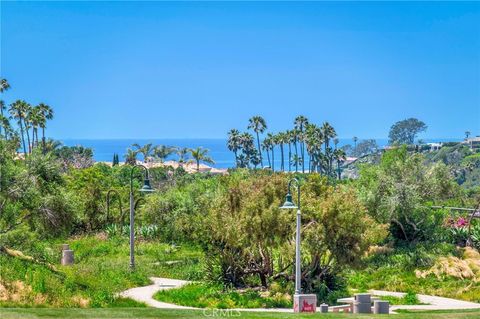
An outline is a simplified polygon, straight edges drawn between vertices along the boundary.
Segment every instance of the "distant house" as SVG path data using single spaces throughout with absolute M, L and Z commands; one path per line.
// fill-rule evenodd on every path
M 430 147 L 430 151 L 438 151 L 443 145 L 443 143 L 428 143 L 426 144 Z
M 480 148 L 480 136 L 475 136 L 477 137 L 468 138 L 463 141 L 462 144 L 467 144 L 470 148 L 472 150 L 479 150 Z

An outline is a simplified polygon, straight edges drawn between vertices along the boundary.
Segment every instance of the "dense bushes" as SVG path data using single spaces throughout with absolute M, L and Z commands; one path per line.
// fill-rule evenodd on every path
M 409 155 L 405 148 L 399 148 L 385 153 L 382 157 L 381 163 L 377 166 L 363 166 L 357 184 L 360 197 L 367 207 L 369 214 L 379 222 L 390 223 L 390 232 L 394 239 L 412 242 L 433 238 L 437 235 L 437 231 L 442 230 L 441 226 L 445 217 L 442 211 L 435 211 L 426 207 L 428 203 L 440 203 L 458 198 L 461 193 L 458 185 L 453 181 L 447 168 L 444 164 L 427 164 L 424 157 L 420 154 Z
M 165 239 L 199 242 L 206 254 L 208 280 L 235 287 L 258 286 L 268 287 L 274 281 L 290 289 L 293 279 L 295 212 L 278 208 L 284 201 L 289 174 L 262 172 L 251 172 L 240 170 L 227 175 L 208 179 L 202 179 L 171 189 L 164 194 L 155 195 L 150 198 L 144 212 L 148 222 L 159 223 Z M 366 214 L 366 210 L 358 200 L 355 191 L 349 186 L 329 186 L 326 179 L 315 173 L 302 178 L 302 251 L 303 285 L 305 291 L 316 292 L 325 300 L 332 291 L 346 287 L 337 276 L 344 268 L 355 264 L 370 244 L 383 239 L 385 235 L 385 229 Z

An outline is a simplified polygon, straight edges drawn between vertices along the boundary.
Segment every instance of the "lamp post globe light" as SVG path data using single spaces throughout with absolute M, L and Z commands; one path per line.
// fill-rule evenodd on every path
M 301 195 L 300 184 L 298 178 L 292 178 L 288 184 L 288 190 L 284 204 L 279 208 L 284 209 L 297 209 L 296 218 L 296 230 L 295 253 L 295 282 L 294 305 L 294 312 L 316 312 L 316 294 L 302 294 L 301 285 L 301 252 L 300 248 L 301 240 Z M 296 186 L 297 194 L 297 205 L 293 202 L 292 193 L 292 185 Z
M 130 267 L 133 271 L 135 268 L 134 245 L 134 219 L 135 205 L 133 189 L 133 183 L 134 175 L 136 168 L 142 168 L 145 173 L 143 186 L 139 191 L 143 193 L 150 193 L 155 191 L 150 185 L 149 172 L 148 168 L 145 166 L 140 164 L 136 164 L 131 168 L 130 181 Z

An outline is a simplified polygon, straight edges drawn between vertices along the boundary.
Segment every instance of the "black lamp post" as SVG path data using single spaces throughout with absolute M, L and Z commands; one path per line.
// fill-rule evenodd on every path
M 133 189 L 133 181 L 135 169 L 138 167 L 142 168 L 145 172 L 144 183 L 142 187 L 139 191 L 143 193 L 150 193 L 155 191 L 150 185 L 149 172 L 146 166 L 140 164 L 136 164 L 131 168 L 130 181 L 130 267 L 133 271 L 135 269 L 134 246 L 134 217 L 135 205 Z
M 283 209 L 297 209 L 296 220 L 296 238 L 295 271 L 295 294 L 297 295 L 301 294 L 301 273 L 300 256 L 300 232 L 301 224 L 300 191 L 300 187 L 298 179 L 292 178 L 288 184 L 288 191 L 285 202 L 280 208 Z M 295 187 L 297 188 L 297 200 L 298 206 L 294 204 L 291 193 L 291 189 L 292 183 L 295 183 Z

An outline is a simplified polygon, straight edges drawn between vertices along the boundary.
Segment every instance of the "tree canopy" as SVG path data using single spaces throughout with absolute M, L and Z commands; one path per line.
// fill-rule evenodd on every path
M 419 120 L 415 118 L 411 118 L 399 121 L 392 125 L 389 134 L 389 144 L 413 144 L 416 137 L 420 133 L 426 131 L 427 126 L 424 122 Z

